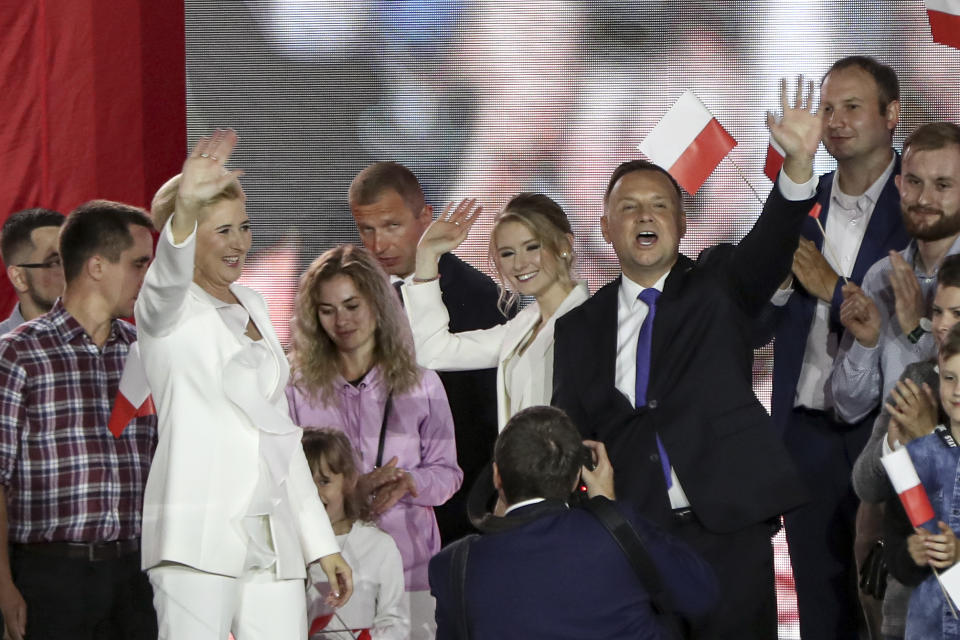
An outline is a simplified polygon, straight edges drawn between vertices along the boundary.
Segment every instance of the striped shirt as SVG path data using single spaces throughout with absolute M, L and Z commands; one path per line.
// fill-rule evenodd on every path
M 136 328 L 121 320 L 114 320 L 106 343 L 100 349 L 58 300 L 49 313 L 24 324 L 0 339 L 0 483 L 6 488 L 9 541 L 17 543 L 54 542 L 102 542 L 139 537 L 144 487 L 157 438 L 155 415 L 133 419 L 118 440 L 113 437 L 107 426 L 130 344 L 136 340 Z

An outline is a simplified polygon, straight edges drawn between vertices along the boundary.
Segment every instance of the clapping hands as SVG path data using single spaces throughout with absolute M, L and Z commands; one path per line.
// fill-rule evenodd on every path
M 371 508 L 374 514 L 379 515 L 390 509 L 401 499 L 408 494 L 416 497 L 418 493 L 415 481 L 410 473 L 396 467 L 398 459 L 394 456 L 387 463 L 360 477 L 358 488 L 362 495 L 370 496 L 371 502 Z

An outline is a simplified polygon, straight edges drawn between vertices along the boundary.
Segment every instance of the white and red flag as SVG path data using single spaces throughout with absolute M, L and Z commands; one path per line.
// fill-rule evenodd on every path
M 688 90 L 674 104 L 638 147 L 651 161 L 666 169 L 689 194 L 695 194 L 716 167 L 738 142 L 724 129 L 695 94 Z
M 925 489 L 920 481 L 907 449 L 902 447 L 892 453 L 882 457 L 881 461 L 894 488 L 898 495 L 913 526 L 918 527 L 932 520 L 935 514 Z
M 118 392 L 108 424 L 108 428 L 115 437 L 119 438 L 126 427 L 133 418 L 151 415 L 156 413 L 146 376 L 144 367 L 140 356 L 138 342 L 130 344 L 128 354 L 120 380 Z
M 925 0 L 932 38 L 936 42 L 960 49 L 960 0 Z
M 764 167 L 764 173 L 771 181 L 775 183 L 782 168 L 785 157 L 785 152 L 779 144 L 770 136 Z

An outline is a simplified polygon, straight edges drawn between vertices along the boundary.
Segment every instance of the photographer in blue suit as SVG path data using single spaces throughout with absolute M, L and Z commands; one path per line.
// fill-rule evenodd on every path
M 650 594 L 626 555 L 598 518 L 586 510 L 570 507 L 567 502 L 581 475 L 591 500 L 614 500 L 613 470 L 601 442 L 581 441 L 576 427 L 559 408 L 533 406 L 514 415 L 496 441 L 493 470 L 494 483 L 502 503 L 508 505 L 504 517 L 487 517 L 483 535 L 470 537 L 447 547 L 430 562 L 431 591 L 437 600 L 437 639 L 459 638 L 463 604 L 471 640 L 514 638 L 575 639 L 665 638 L 664 629 L 653 610 Z M 691 617 L 707 612 L 717 598 L 717 587 L 711 568 L 695 553 L 619 503 L 609 503 L 634 526 L 651 558 L 672 610 Z M 455 565 L 459 546 L 469 545 L 464 572 Z M 593 471 L 582 466 L 586 445 L 597 463 Z

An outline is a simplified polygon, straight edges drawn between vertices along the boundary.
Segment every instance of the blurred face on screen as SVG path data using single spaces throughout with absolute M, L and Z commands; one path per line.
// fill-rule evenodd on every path
M 858 67 L 848 67 L 830 72 L 821 86 L 821 100 L 820 107 L 824 115 L 823 143 L 828 152 L 838 161 L 851 160 L 868 157 L 872 154 L 887 152 L 891 145 L 891 133 L 899 120 L 899 101 L 891 101 L 881 113 L 879 106 L 879 90 L 875 80 L 869 73 Z
M 391 189 L 384 192 L 372 204 L 350 206 L 363 245 L 374 254 L 387 273 L 403 278 L 414 272 L 417 245 L 423 233 L 432 220 L 432 209 L 428 204 L 419 212 L 414 212 L 399 193 Z
M 642 170 L 625 174 L 615 184 L 611 190 L 601 222 L 601 229 L 605 240 L 613 246 L 624 275 L 641 285 L 652 286 L 677 260 L 680 240 L 686 229 L 685 215 L 675 189 L 669 178 L 658 171 Z

